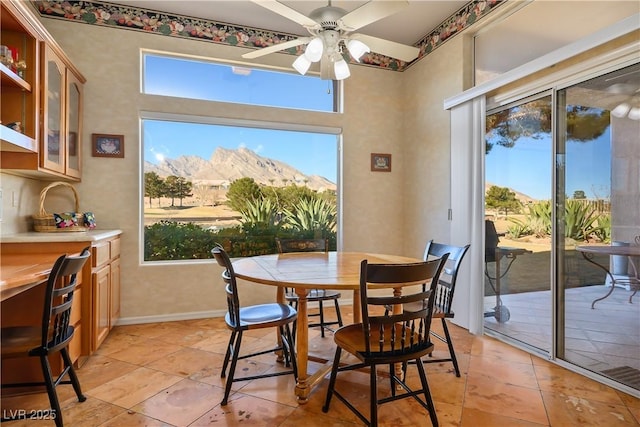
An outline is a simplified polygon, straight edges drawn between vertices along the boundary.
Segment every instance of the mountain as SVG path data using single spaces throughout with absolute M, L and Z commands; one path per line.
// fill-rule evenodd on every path
M 323 177 L 316 175 L 306 175 L 284 162 L 260 156 L 253 151 L 246 148 L 228 149 L 217 147 L 209 160 L 196 156 L 181 156 L 175 159 L 166 159 L 157 165 L 144 161 L 144 172 L 154 172 L 164 178 L 171 175 L 183 177 L 195 184 L 204 183 L 209 183 L 218 185 L 232 182 L 237 179 L 245 177 L 252 177 L 257 183 L 272 186 L 282 186 L 294 183 L 300 186 L 305 185 L 314 190 L 321 191 L 329 189 L 336 190 L 336 184 Z

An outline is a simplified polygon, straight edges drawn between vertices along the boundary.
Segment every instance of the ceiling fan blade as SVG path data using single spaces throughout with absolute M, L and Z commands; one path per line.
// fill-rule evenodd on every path
M 283 50 L 310 42 L 313 39 L 310 37 L 302 37 L 297 39 L 285 42 L 280 43 L 267 47 L 243 54 L 242 57 L 248 59 L 252 59 L 260 57 L 265 55 Z
M 372 0 L 347 14 L 338 20 L 339 23 L 342 28 L 348 31 L 353 31 L 379 20 L 383 18 L 396 13 L 406 7 L 410 3 L 407 1 L 374 1 Z
M 371 50 L 373 52 L 401 60 L 406 62 L 410 62 L 417 58 L 420 52 L 419 48 L 391 41 L 362 34 L 352 34 L 348 38 L 358 40 L 366 44 Z
M 321 26 L 316 21 L 277 1 L 273 0 L 250 0 L 254 3 L 272 11 L 282 16 L 307 28 L 318 28 Z

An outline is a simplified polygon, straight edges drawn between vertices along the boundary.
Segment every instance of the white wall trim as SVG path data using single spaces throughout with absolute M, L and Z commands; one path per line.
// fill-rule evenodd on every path
M 563 61 L 639 29 L 640 29 L 640 13 L 630 16 L 613 25 L 598 31 L 590 35 L 513 69 L 491 80 L 467 90 L 459 94 L 444 100 L 444 109 L 449 109 L 475 98 L 485 95 L 494 90 Z

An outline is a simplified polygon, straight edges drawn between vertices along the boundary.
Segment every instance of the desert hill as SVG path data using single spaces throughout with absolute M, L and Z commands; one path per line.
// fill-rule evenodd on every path
M 305 185 L 310 188 L 318 191 L 329 190 L 336 190 L 336 184 L 321 176 L 315 175 L 306 175 L 295 168 L 281 161 L 260 156 L 253 151 L 246 148 L 228 149 L 217 147 L 209 160 L 196 156 L 181 156 L 175 159 L 166 159 L 157 165 L 144 161 L 144 172 L 154 172 L 164 178 L 171 175 L 184 177 L 195 185 L 208 183 L 219 185 L 228 184 L 241 177 L 251 177 L 259 184 L 274 186 L 282 186 L 294 183 L 300 186 Z

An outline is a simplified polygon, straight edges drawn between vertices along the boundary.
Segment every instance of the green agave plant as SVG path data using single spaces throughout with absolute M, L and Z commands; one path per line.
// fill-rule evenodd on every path
M 311 231 L 320 230 L 324 231 L 335 232 L 337 228 L 337 209 L 335 205 L 327 202 L 326 200 L 318 198 L 310 199 L 307 198 L 299 200 L 292 210 L 284 209 L 285 220 L 288 225 L 295 229 L 302 231 Z
M 247 201 L 243 209 L 240 210 L 241 217 L 241 222 L 244 224 L 261 224 L 269 226 L 276 226 L 278 222 L 278 217 L 275 203 L 270 199 L 263 197 L 259 199 L 255 199 Z

